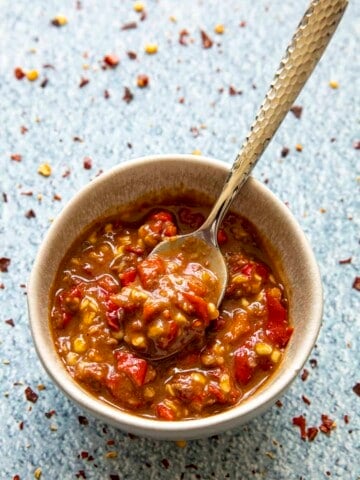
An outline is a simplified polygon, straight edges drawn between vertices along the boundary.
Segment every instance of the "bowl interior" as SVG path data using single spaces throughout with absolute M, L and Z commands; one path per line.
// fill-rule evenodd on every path
M 143 158 L 125 163 L 103 174 L 80 191 L 68 204 L 54 222 L 43 242 L 34 265 L 29 284 L 28 298 L 31 328 L 36 349 L 45 368 L 56 384 L 73 400 L 99 418 L 130 432 L 163 439 L 196 438 L 220 432 L 245 422 L 263 411 L 276 400 L 296 376 L 305 362 L 314 344 L 320 327 L 322 311 L 322 291 L 318 269 L 312 252 L 304 235 L 288 209 L 265 187 L 253 178 L 249 179 L 235 200 L 232 208 L 256 226 L 286 286 L 290 307 L 290 317 L 295 329 L 281 366 L 266 384 L 247 400 L 228 411 L 203 419 L 174 422 L 166 422 L 141 418 L 125 413 L 94 398 L 75 383 L 66 371 L 54 349 L 48 317 L 50 291 L 60 262 L 72 243 L 84 229 L 95 220 L 114 213 L 123 206 L 135 203 L 141 198 L 154 198 L 166 190 L 195 190 L 206 196 L 216 198 L 228 173 L 228 166 L 222 162 L 203 157 L 180 155 L 169 155 Z

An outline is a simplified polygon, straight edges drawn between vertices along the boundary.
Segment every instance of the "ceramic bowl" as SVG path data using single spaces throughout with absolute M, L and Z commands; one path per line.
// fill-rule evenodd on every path
M 77 193 L 54 221 L 39 250 L 31 275 L 28 291 L 28 300 L 31 329 L 36 350 L 43 365 L 54 382 L 71 400 L 96 417 L 125 431 L 154 438 L 173 440 L 206 437 L 231 429 L 250 420 L 272 406 L 298 375 L 313 348 L 320 327 L 322 314 L 322 288 L 318 269 L 313 253 L 305 236 L 288 208 L 258 181 L 250 177 L 234 201 L 232 208 L 255 225 L 270 252 L 277 261 L 276 266 L 286 287 L 290 309 L 290 317 L 294 331 L 280 366 L 262 388 L 237 406 L 218 414 L 200 419 L 181 421 L 165 421 L 143 418 L 127 413 L 97 399 L 88 393 L 69 375 L 55 350 L 49 325 L 49 304 L 51 287 L 62 258 L 78 235 L 95 220 L 115 211 L 119 206 L 133 203 L 140 198 L 152 196 L 158 192 L 181 187 L 195 190 L 215 199 L 221 189 L 230 167 L 221 161 L 199 156 L 173 154 L 164 156 L 149 156 L 123 163 L 98 177 Z

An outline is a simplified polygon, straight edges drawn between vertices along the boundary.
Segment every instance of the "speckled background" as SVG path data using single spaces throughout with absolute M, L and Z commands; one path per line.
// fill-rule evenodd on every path
M 67 0 L 5 1 L 0 2 L 0 213 L 0 248 L 1 267 L 0 286 L 0 479 L 11 479 L 160 479 L 360 479 L 360 400 L 357 385 L 360 381 L 359 326 L 360 292 L 354 279 L 360 275 L 359 256 L 360 103 L 359 98 L 359 2 L 353 1 L 321 63 L 296 103 L 303 108 L 300 119 L 290 112 L 253 174 L 286 202 L 309 237 L 321 268 L 325 297 L 323 327 L 316 346 L 304 371 L 277 405 L 248 425 L 220 436 L 179 445 L 130 436 L 87 416 L 62 395 L 49 380 L 35 354 L 29 328 L 26 303 L 26 283 L 38 248 L 51 221 L 75 192 L 102 171 L 143 154 L 200 152 L 232 163 L 286 46 L 305 9 L 307 1 L 285 1 L 146 0 L 145 15 L 134 12 L 132 0 Z M 320 432 L 313 442 L 301 440 L 299 429 L 292 425 L 292 417 L 304 415 L 308 426 L 319 426 L 324 413 L 337 423 L 328 435 Z M 15 67 L 40 72 L 37 81 L 15 79 Z M 120 64 L 114 69 L 102 69 L 104 54 L 119 54 Z M 203 49 L 199 30 L 203 29 L 214 41 L 212 48 Z M 63 28 L 52 25 L 50 21 L 61 12 L 69 21 Z M 149 75 L 149 87 L 140 89 L 136 83 L 137 74 Z M 143 49 L 148 42 L 158 43 L 158 54 L 148 56 Z M 40 176 L 38 166 L 47 162 L 53 170 L 49 177 Z M 35 404 L 26 399 L 24 391 L 29 386 L 39 396 Z M 179 44 L 179 31 L 187 29 L 186 45 Z M 213 27 L 220 22 L 226 28 L 223 35 L 216 34 Z M 124 86 L 134 94 L 130 103 L 124 101 Z M 122 31 L 121 26 L 134 21 L 138 28 Z M 91 158 L 92 169 L 84 168 L 84 157 Z M 136 59 L 129 59 L 127 51 L 136 52 Z M 79 89 L 81 78 L 90 82 Z

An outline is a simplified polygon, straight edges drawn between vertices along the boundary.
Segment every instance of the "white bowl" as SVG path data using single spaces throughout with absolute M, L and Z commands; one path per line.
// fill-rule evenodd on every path
M 49 309 L 50 291 L 61 260 L 73 242 L 84 229 L 95 220 L 115 212 L 119 206 L 133 203 L 140 198 L 152 196 L 165 189 L 184 187 L 202 192 L 207 196 L 216 197 L 221 189 L 229 169 L 228 165 L 216 160 L 199 156 L 173 154 L 173 155 L 150 156 L 123 163 L 98 177 L 77 193 L 54 221 L 41 246 L 32 271 L 28 291 L 28 303 L 33 340 L 40 360 L 55 384 L 73 401 L 100 419 L 121 429 L 136 434 L 155 438 L 172 440 L 200 438 L 219 433 L 245 423 L 271 406 L 290 385 L 304 365 L 313 347 L 319 331 L 322 315 L 322 290 L 319 272 L 313 253 L 306 238 L 288 208 L 263 185 L 253 178 L 249 178 L 231 207 L 254 225 L 277 261 L 276 267 L 280 272 L 289 298 L 290 316 L 294 331 L 280 366 L 262 388 L 240 404 L 213 416 L 193 420 L 177 421 L 164 421 L 139 417 L 125 412 L 95 398 L 73 380 L 66 370 L 55 349 L 49 323 Z

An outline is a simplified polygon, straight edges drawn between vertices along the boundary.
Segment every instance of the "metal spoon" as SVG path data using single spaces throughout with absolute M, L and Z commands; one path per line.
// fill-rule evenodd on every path
M 205 268 L 209 269 L 217 276 L 218 283 L 212 302 L 219 306 L 222 300 L 227 285 L 228 277 L 227 267 L 217 241 L 217 235 L 218 229 L 235 196 L 243 185 L 272 138 L 320 59 L 339 23 L 348 4 L 348 0 L 313 0 L 304 15 L 281 62 L 278 70 L 261 106 L 253 124 L 237 156 L 219 197 L 203 225 L 193 233 L 186 235 L 173 237 L 163 241 L 155 247 L 151 254 L 162 258 L 171 257 L 177 252 L 186 251 L 194 251 L 199 252 L 206 262 Z M 147 355 L 153 359 L 161 359 L 175 354 L 202 333 L 198 331 L 194 332 L 190 327 L 184 329 L 173 344 L 164 349 L 158 347 L 155 342 L 151 341 L 146 352 L 140 352 L 145 356 Z

